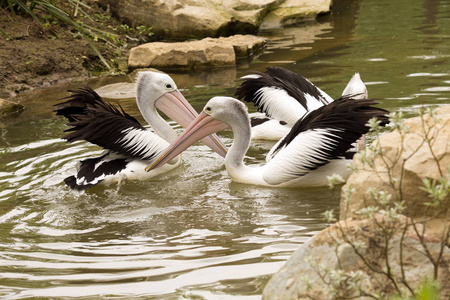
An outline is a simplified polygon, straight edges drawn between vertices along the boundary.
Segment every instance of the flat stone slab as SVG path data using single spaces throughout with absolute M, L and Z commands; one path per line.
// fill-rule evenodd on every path
M 118 83 L 110 84 L 97 88 L 95 91 L 103 98 L 116 99 L 122 99 L 135 98 L 136 93 L 135 92 L 135 84 L 133 83 L 122 82 Z
M 166 42 L 157 42 L 144 44 L 131 49 L 129 55 L 128 66 L 131 69 L 152 67 L 155 68 L 181 68 L 190 69 L 215 66 L 228 66 L 235 65 L 238 57 L 248 57 L 265 46 L 267 41 L 265 38 L 248 35 L 237 35 L 223 38 L 207 38 L 195 41 L 179 42 L 170 43 Z

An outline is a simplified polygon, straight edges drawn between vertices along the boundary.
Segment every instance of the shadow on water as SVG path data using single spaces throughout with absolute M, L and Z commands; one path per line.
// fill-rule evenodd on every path
M 69 144 L 60 139 L 65 129 L 65 120 L 53 116 L 52 109 L 58 99 L 67 95 L 66 89 L 89 85 L 95 88 L 118 82 L 131 82 L 131 77 L 125 76 L 72 84 L 36 91 L 20 96 L 27 109 L 21 117 L 1 124 L 0 151 L 0 296 L 7 299 L 76 297 L 95 299 L 104 297 L 128 299 L 259 299 L 266 281 L 302 243 L 327 226 L 320 215 L 327 210 L 339 210 L 339 191 L 326 188 L 298 189 L 256 187 L 232 182 L 224 169 L 223 160 L 199 143 L 184 152 L 182 167 L 148 181 L 125 183 L 117 196 L 113 187 L 96 187 L 83 193 L 71 191 L 61 181 L 74 172 L 76 161 L 102 153 L 100 148 L 81 142 Z M 449 103 L 450 88 L 449 19 L 445 15 L 444 1 L 342 1 L 334 1 L 333 13 L 319 18 L 318 22 L 259 33 L 271 39 L 266 50 L 251 61 L 242 61 L 236 68 L 216 69 L 211 71 L 170 74 L 198 111 L 210 97 L 217 95 L 233 95 L 239 77 L 253 70 L 262 71 L 268 66 L 283 66 L 305 76 L 333 97 L 338 97 L 354 72 L 360 72 L 368 87 L 370 97 L 381 98 L 380 106 L 387 109 L 405 111 L 409 116 L 417 106 L 439 106 Z M 263 164 L 267 152 L 274 143 L 259 141 L 252 144 L 246 158 L 247 164 Z M 141 120 L 134 99 L 110 100 L 120 104 L 131 114 Z M 233 140 L 231 132 L 221 132 L 227 145 Z

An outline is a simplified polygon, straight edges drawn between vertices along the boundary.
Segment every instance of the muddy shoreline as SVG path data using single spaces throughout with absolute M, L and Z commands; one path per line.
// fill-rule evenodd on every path
M 43 26 L 39 24 L 29 16 L 16 15 L 7 10 L 0 10 L 0 27 L 6 34 L 0 34 L 0 98 L 14 100 L 14 97 L 26 91 L 79 81 L 98 76 L 119 74 L 123 73 L 128 51 L 126 42 L 130 35 L 121 27 L 121 23 L 112 16 L 108 11 L 104 10 L 93 1 L 86 1 L 90 7 L 89 13 L 92 17 L 92 21 L 88 19 L 82 21 L 87 24 L 116 35 L 125 42 L 122 46 L 108 44 L 101 40 L 92 41 L 114 70 L 108 70 L 96 54 L 86 39 L 74 29 L 67 25 L 56 21 L 45 21 L 46 16 L 36 12 L 43 21 Z

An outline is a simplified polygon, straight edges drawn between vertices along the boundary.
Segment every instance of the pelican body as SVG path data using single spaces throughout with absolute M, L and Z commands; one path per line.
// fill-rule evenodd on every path
M 94 91 L 90 87 L 69 91 L 73 94 L 66 98 L 64 102 L 57 104 L 54 110 L 56 114 L 64 116 L 68 119 L 69 132 L 64 138 L 69 142 L 84 140 L 104 148 L 105 152 L 98 157 L 86 159 L 78 163 L 76 175 L 65 178 L 64 182 L 73 189 L 84 190 L 100 183 L 120 182 L 125 179 L 134 180 L 145 180 L 177 167 L 181 161 L 181 157 L 174 158 L 167 166 L 154 172 L 144 172 L 145 167 L 172 142 L 176 139 L 177 135 L 168 123 L 158 114 L 157 108 L 185 128 L 198 114 L 180 92 L 171 77 L 166 74 L 155 72 L 140 72 L 136 82 L 136 99 L 138 107 L 146 121 L 153 128 L 154 132 L 143 127 L 136 119 L 125 112 L 121 107 L 117 108 L 104 100 Z M 224 158 L 228 149 L 215 134 L 205 138 L 203 142 Z
M 243 81 L 237 88 L 235 92 L 235 96 L 244 101 L 253 103 L 263 115 L 259 115 L 251 118 L 252 131 L 251 136 L 252 139 L 274 140 L 279 140 L 288 133 L 297 121 L 307 113 L 320 107 L 331 103 L 334 99 L 315 85 L 310 81 L 301 75 L 281 67 L 268 67 L 265 73 L 259 72 L 241 77 Z M 355 99 L 368 99 L 367 89 L 357 72 L 351 79 L 344 90 L 341 96 L 351 96 Z
M 339 173 L 345 180 L 351 172 L 347 167 L 349 160 L 347 151 L 353 142 L 370 129 L 365 124 L 373 117 L 378 118 L 384 125 L 387 121 L 387 111 L 373 106 L 375 102 L 371 100 L 355 100 L 347 97 L 343 97 L 327 105 L 314 110 L 296 122 L 289 133 L 283 138 L 274 151 L 274 157 L 265 165 L 261 167 L 253 167 L 244 165 L 243 158 L 249 147 L 251 136 L 251 128 L 247 108 L 242 102 L 230 97 L 214 97 L 208 102 L 203 110 L 199 115 L 171 145 L 146 170 L 152 170 L 164 164 L 201 138 L 211 133 L 230 127 L 234 134 L 234 140 L 225 158 L 225 165 L 228 173 L 234 181 L 243 183 L 275 187 L 301 187 L 322 186 L 328 184 L 327 176 Z

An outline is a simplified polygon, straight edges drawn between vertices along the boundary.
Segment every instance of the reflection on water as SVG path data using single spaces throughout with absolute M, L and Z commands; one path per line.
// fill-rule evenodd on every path
M 56 87 L 22 96 L 27 108 L 21 118 L 10 120 L 1 125 L 0 148 L 0 296 L 6 299 L 79 297 L 85 299 L 111 298 L 134 299 L 259 299 L 265 284 L 296 248 L 327 225 L 322 221 L 321 212 L 339 207 L 339 193 L 326 188 L 304 189 L 278 189 L 252 186 L 231 182 L 223 166 L 222 159 L 199 143 L 184 153 L 182 167 L 146 182 L 127 182 L 116 196 L 112 187 L 96 187 L 84 193 L 71 191 L 62 183 L 62 179 L 74 172 L 76 160 L 100 154 L 100 148 L 81 142 L 69 144 L 60 139 L 65 128 L 63 119 L 54 117 L 51 111 L 58 98 L 66 96 L 65 87 Z M 335 1 L 333 14 L 322 17 L 317 23 L 260 33 L 271 38 L 266 50 L 251 62 L 243 61 L 236 68 L 190 73 L 171 74 L 187 98 L 198 111 L 210 97 L 217 95 L 232 95 L 240 77 L 253 70 L 262 71 L 269 65 L 283 66 L 304 75 L 333 97 L 338 97 L 354 72 L 360 72 L 368 87 L 370 97 L 379 98 L 381 107 L 393 110 L 402 110 L 412 114 L 413 109 L 421 105 L 437 106 L 449 103 L 450 90 L 449 19 L 445 17 L 445 1 L 342 1 Z M 257 142 L 252 144 L 245 161 L 250 164 L 264 164 L 265 154 L 273 143 Z M 113 103 L 120 103 L 126 111 L 141 119 L 133 99 L 113 99 Z M 115 82 L 132 82 L 129 76 L 78 84 L 98 87 Z M 229 145 L 233 136 L 229 131 L 220 134 Z M 398 17 L 395 11 L 402 11 L 402 18 Z

